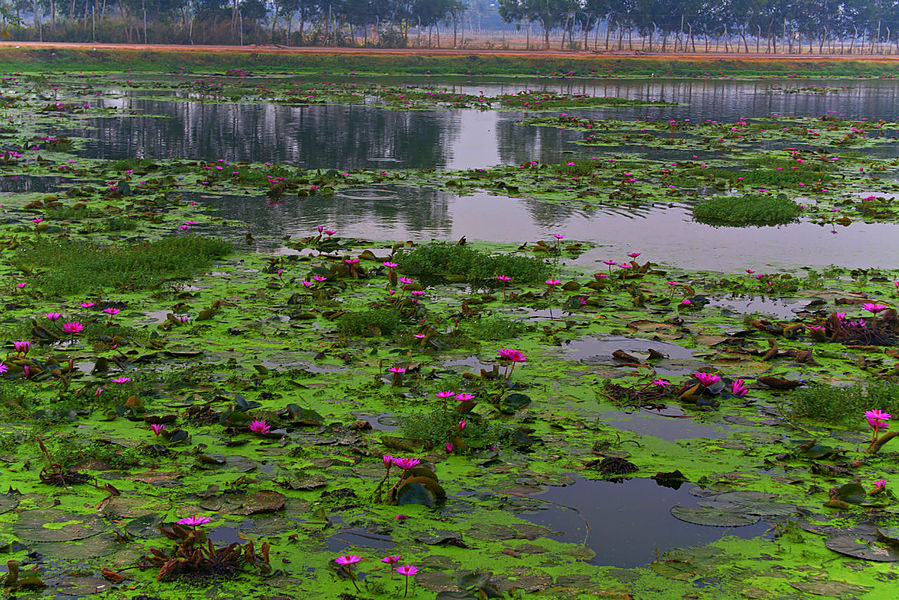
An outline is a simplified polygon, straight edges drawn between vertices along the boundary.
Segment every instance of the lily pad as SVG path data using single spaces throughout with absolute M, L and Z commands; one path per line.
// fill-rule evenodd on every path
M 899 549 L 883 543 L 878 543 L 872 540 L 851 535 L 839 535 L 828 538 L 825 542 L 825 546 L 832 551 L 852 557 L 875 562 L 899 562 Z
M 740 527 L 755 524 L 760 520 L 759 516 L 747 514 L 741 510 L 735 509 L 704 507 L 688 507 L 677 505 L 670 510 L 671 515 L 682 521 L 698 525 L 717 527 Z
M 0 494 L 0 514 L 8 512 L 18 507 L 19 503 L 19 500 L 17 496 L 10 494 Z
M 96 516 L 90 515 L 80 515 L 56 509 L 48 510 L 31 510 L 20 513 L 19 519 L 13 527 L 14 533 L 21 539 L 36 542 L 61 542 L 83 539 L 99 534 L 102 529 L 102 524 Z

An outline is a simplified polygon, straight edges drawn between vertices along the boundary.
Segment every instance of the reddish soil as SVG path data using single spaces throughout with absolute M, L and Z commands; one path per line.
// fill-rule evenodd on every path
M 229 54 L 293 54 L 298 55 L 347 54 L 383 56 L 495 56 L 550 58 L 630 58 L 672 61 L 710 61 L 771 62 L 784 61 L 809 63 L 841 61 L 856 61 L 894 63 L 899 62 L 899 55 L 886 55 L 792 54 L 788 55 L 719 53 L 652 53 L 636 51 L 569 51 L 461 49 L 422 49 L 418 48 L 394 49 L 319 47 L 287 47 L 275 45 L 232 46 L 220 45 L 113 44 L 93 43 L 20 42 L 0 41 L 0 48 L 27 48 L 46 49 L 50 48 L 92 50 L 158 51 L 188 53 L 197 52 Z

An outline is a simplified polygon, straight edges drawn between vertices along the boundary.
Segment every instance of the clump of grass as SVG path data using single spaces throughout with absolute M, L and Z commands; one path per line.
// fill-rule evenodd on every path
M 408 250 L 401 250 L 394 256 L 403 272 L 425 278 L 448 278 L 453 279 L 461 277 L 470 282 L 495 282 L 495 277 L 502 274 L 511 277 L 517 283 L 541 281 L 548 272 L 548 266 L 541 260 L 530 257 L 507 254 L 492 255 L 467 246 L 442 242 L 435 242 Z
M 345 314 L 338 318 L 337 323 L 338 331 L 345 335 L 357 335 L 368 336 L 391 335 L 398 329 L 401 323 L 401 316 L 397 311 L 391 308 L 381 308 L 379 309 L 351 312 Z
M 695 220 L 712 225 L 775 225 L 788 223 L 796 220 L 801 212 L 799 205 L 785 195 L 748 194 L 740 196 L 718 196 L 702 200 L 694 206 L 693 213 Z
M 471 333 L 475 339 L 496 341 L 515 338 L 525 330 L 526 326 L 522 323 L 500 315 L 495 315 L 477 320 L 471 324 Z
M 835 425 L 864 425 L 864 412 L 868 410 L 879 409 L 892 414 L 899 412 L 899 384 L 895 383 L 879 382 L 868 385 L 857 385 L 843 388 L 825 385 L 816 385 L 797 390 L 791 396 L 793 403 L 793 412 L 795 416 Z
M 416 413 L 401 419 L 400 428 L 404 437 L 415 440 L 421 443 L 427 448 L 443 448 L 446 443 L 455 440 L 460 440 L 471 449 L 478 449 L 490 447 L 498 443 L 502 437 L 505 429 L 500 424 L 483 420 L 470 415 L 460 415 L 457 411 L 437 408 L 431 411 Z M 458 423 L 462 420 L 466 421 L 466 426 L 460 432 Z
M 138 245 L 104 245 L 89 243 L 38 239 L 13 260 L 16 267 L 26 271 L 34 269 L 39 273 L 38 284 L 47 295 L 75 294 L 103 288 L 138 289 L 157 287 L 167 280 L 187 278 L 210 266 L 213 260 L 225 256 L 232 248 L 230 244 L 221 240 L 199 236 L 184 236 L 163 239 Z

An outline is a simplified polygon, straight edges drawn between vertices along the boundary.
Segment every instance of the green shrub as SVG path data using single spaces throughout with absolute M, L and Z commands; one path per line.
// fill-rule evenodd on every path
M 445 410 L 441 407 L 428 412 L 416 413 L 410 416 L 401 418 L 400 428 L 404 437 L 418 441 L 428 448 L 434 447 L 443 448 L 445 443 L 449 442 L 455 437 L 459 437 L 470 449 L 478 449 L 493 446 L 499 442 L 504 430 L 500 424 L 487 421 L 472 415 L 461 415 L 454 410 Z M 460 420 L 466 420 L 466 426 L 460 433 L 458 427 Z M 449 402 L 456 402 L 450 397 Z
M 515 338 L 526 329 L 526 325 L 518 321 L 513 320 L 501 315 L 494 315 L 474 321 L 471 325 L 471 332 L 474 337 L 480 340 L 487 340 L 496 341 Z
M 461 277 L 470 282 L 494 282 L 497 275 L 505 275 L 511 277 L 515 283 L 528 283 L 542 280 L 548 272 L 548 267 L 542 260 L 530 257 L 507 254 L 492 255 L 467 246 L 442 242 L 434 242 L 409 250 L 401 250 L 394 256 L 403 272 L 424 278 L 451 278 Z
M 163 239 L 138 245 L 104 245 L 82 242 L 71 243 L 63 241 L 39 239 L 13 260 L 17 268 L 26 270 L 33 269 L 39 272 L 38 284 L 47 295 L 69 295 L 102 288 L 137 289 L 157 287 L 167 280 L 187 278 L 210 266 L 213 260 L 224 256 L 232 250 L 231 244 L 218 239 L 190 235 Z
M 346 313 L 337 319 L 337 324 L 338 331 L 345 335 L 353 334 L 367 336 L 392 335 L 399 327 L 401 323 L 400 314 L 392 308 L 382 308 L 378 309 Z
M 700 201 L 693 208 L 693 213 L 695 220 L 712 225 L 775 225 L 788 223 L 796 220 L 801 212 L 799 205 L 785 195 L 748 194 L 740 196 L 717 196 Z
M 838 425 L 866 426 L 863 413 L 868 410 L 879 409 L 892 414 L 899 412 L 899 383 L 874 383 L 869 385 L 857 385 L 843 388 L 825 385 L 817 385 L 797 390 L 791 396 L 794 416 L 811 419 L 820 422 Z

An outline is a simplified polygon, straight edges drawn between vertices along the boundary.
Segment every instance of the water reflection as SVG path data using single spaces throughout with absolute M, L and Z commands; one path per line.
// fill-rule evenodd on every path
M 603 266 L 596 262 L 611 258 L 622 260 L 628 252 L 640 251 L 647 259 L 684 268 L 738 272 L 748 267 L 759 269 L 788 265 L 870 267 L 892 267 L 899 259 L 899 247 L 895 242 L 895 225 L 857 222 L 846 228 L 823 227 L 806 222 L 777 227 L 738 228 L 714 227 L 694 222 L 687 206 L 586 207 L 499 196 L 480 192 L 462 197 L 432 188 L 366 188 L 328 197 L 314 196 L 301 201 L 294 199 L 272 205 L 263 197 L 236 196 L 215 198 L 195 196 L 227 218 L 241 220 L 261 243 L 264 236 L 274 245 L 284 235 L 309 236 L 320 223 L 335 227 L 340 235 L 375 240 L 457 240 L 465 235 L 470 239 L 514 244 L 548 238 L 554 233 L 562 232 L 570 239 L 598 244 L 575 261 L 584 266 Z
M 391 111 L 364 105 L 334 105 L 295 107 L 269 105 L 214 104 L 130 96 L 144 91 L 128 90 L 128 94 L 115 98 L 97 99 L 95 105 L 164 118 L 135 116 L 86 119 L 87 128 L 76 128 L 57 133 L 87 138 L 80 155 L 93 158 L 119 159 L 132 157 L 218 159 L 233 161 L 279 162 L 310 168 L 449 168 L 477 168 L 528 161 L 559 162 L 569 153 L 580 156 L 630 150 L 626 148 L 585 148 L 569 142 L 583 138 L 583 133 L 515 125 L 526 113 L 469 110 Z M 511 93 L 527 88 L 643 99 L 663 99 L 684 105 L 571 111 L 592 118 L 641 119 L 681 119 L 730 121 L 771 116 L 820 116 L 829 111 L 849 117 L 895 120 L 899 111 L 899 81 L 851 81 L 847 89 L 837 94 L 790 94 L 771 90 L 770 81 L 686 80 L 623 80 L 615 79 L 451 84 L 453 91 L 494 94 Z M 876 150 L 884 156 L 895 156 L 895 147 Z M 799 86 L 810 82 L 788 81 L 789 85 Z

